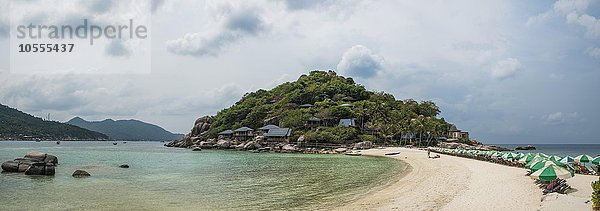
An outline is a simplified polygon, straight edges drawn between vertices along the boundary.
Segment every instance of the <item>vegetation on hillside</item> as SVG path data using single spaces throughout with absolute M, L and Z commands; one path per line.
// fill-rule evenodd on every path
M 107 139 L 108 137 L 104 134 L 88 130 L 75 126 L 52 121 L 45 121 L 40 118 L 35 117 L 4 105 L 0 105 L 0 139 L 7 139 L 28 140 L 32 139 L 51 140 L 78 139 L 76 140 L 88 140 Z
M 306 141 L 339 143 L 350 140 L 370 140 L 391 143 L 398 143 L 401 139 L 409 141 L 430 141 L 445 134 L 449 125 L 441 118 L 436 118 L 440 111 L 434 102 L 429 101 L 417 102 L 411 99 L 399 100 L 389 93 L 368 91 L 361 85 L 354 82 L 352 78 L 339 76 L 335 72 L 313 71 L 308 75 L 302 75 L 297 81 L 284 83 L 270 90 L 259 90 L 255 92 L 245 94 L 242 99 L 232 106 L 221 111 L 214 117 L 214 121 L 209 130 L 205 133 L 206 138 L 215 138 L 220 131 L 246 126 L 256 129 L 267 124 L 277 124 L 283 127 L 288 127 L 294 129 L 294 135 L 291 140 L 295 140 L 301 135 L 305 135 Z M 338 120 L 345 118 L 355 118 L 357 128 L 350 128 L 338 126 Z M 317 128 L 307 127 L 305 122 L 312 117 L 323 119 L 323 125 Z M 376 129 L 376 134 L 360 128 Z M 313 107 L 301 107 L 305 104 L 311 104 Z

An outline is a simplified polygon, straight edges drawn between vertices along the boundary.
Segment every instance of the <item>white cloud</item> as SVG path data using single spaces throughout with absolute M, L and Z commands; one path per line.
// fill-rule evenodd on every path
M 364 46 L 360 45 L 355 45 L 345 52 L 337 66 L 337 69 L 348 75 L 353 76 L 364 78 L 369 78 L 375 76 L 383 67 L 384 62 L 384 58 L 374 53 L 368 48 Z
M 499 61 L 492 66 L 491 73 L 492 78 L 499 80 L 502 80 L 515 76 L 517 73 L 522 67 L 521 63 L 516 59 L 512 58 L 508 58 L 503 60 Z
M 557 0 L 553 5 L 553 9 L 529 18 L 526 24 L 530 25 L 535 23 L 542 22 L 554 16 L 564 16 L 568 24 L 575 24 L 583 27 L 586 29 L 585 36 L 589 38 L 594 39 L 600 38 L 600 20 L 590 15 L 585 13 L 591 3 L 590 0 Z
M 600 20 L 592 16 L 586 14 L 578 15 L 578 13 L 574 12 L 571 13 L 566 16 L 567 22 L 567 23 L 580 25 L 586 29 L 585 36 L 589 38 L 595 39 L 600 38 Z
M 201 56 L 216 56 L 226 47 L 230 44 L 236 42 L 242 38 L 256 36 L 267 29 L 266 24 L 261 16 L 262 10 L 257 7 L 241 4 L 221 4 L 216 7 L 216 17 L 218 23 L 211 28 L 205 30 L 205 32 L 187 33 L 182 37 L 177 39 L 168 41 L 166 45 L 168 50 L 173 53 L 182 55 Z
M 590 56 L 594 58 L 599 59 L 600 59 L 600 48 L 596 47 L 597 48 L 590 48 L 585 52 Z
M 552 113 L 542 116 L 543 123 L 547 125 L 555 125 L 572 124 L 582 120 L 579 116 L 577 112 L 568 113 L 558 112 L 554 112 L 556 113 Z

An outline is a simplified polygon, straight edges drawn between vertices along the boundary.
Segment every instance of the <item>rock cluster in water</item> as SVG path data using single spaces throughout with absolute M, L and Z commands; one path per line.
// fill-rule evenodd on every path
M 526 145 L 528 146 L 519 146 L 514 149 L 516 150 L 536 150 L 536 147 L 531 145 Z
M 45 153 L 39 152 L 29 152 L 23 158 L 19 158 L 9 161 L 4 162 L 1 166 L 2 170 L 8 172 L 23 172 L 28 175 L 55 175 L 55 166 L 58 165 L 58 159 L 56 156 Z

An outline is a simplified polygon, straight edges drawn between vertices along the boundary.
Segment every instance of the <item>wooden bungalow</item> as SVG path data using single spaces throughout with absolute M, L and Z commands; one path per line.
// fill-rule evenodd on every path
M 268 142 L 278 142 L 289 143 L 289 137 L 290 137 L 292 133 L 292 129 L 288 128 L 271 128 L 265 135 L 265 140 Z
M 355 119 L 353 118 L 349 119 L 340 119 L 339 124 L 340 126 L 347 127 L 356 127 Z
M 241 127 L 233 131 L 234 133 L 234 137 L 237 139 L 241 140 L 245 140 L 252 139 L 254 134 L 253 133 L 253 129 L 252 129 L 248 127 Z
M 232 138 L 234 133 L 234 131 L 230 130 L 224 130 L 226 131 L 219 132 L 217 135 L 222 138 Z
M 263 135 L 267 133 L 270 129 L 274 129 L 279 128 L 278 126 L 271 124 L 264 126 L 260 128 L 258 128 L 258 132 L 259 134 L 257 135 Z
M 316 117 L 312 117 L 308 119 L 306 123 L 307 128 L 311 129 L 314 128 L 318 127 L 322 125 L 322 120 Z
M 452 124 L 449 125 L 447 139 L 449 141 L 465 140 L 469 140 L 469 133 L 466 131 L 462 131 L 457 128 L 456 125 Z

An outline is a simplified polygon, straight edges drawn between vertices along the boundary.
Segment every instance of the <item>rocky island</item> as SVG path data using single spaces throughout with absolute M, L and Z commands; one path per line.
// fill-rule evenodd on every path
M 435 146 L 446 143 L 450 146 L 457 142 L 459 147 L 469 146 L 493 150 L 499 148 L 487 146 L 469 139 L 468 132 L 457 130 L 455 126 L 438 117 L 440 110 L 434 102 L 428 101 L 417 102 L 411 99 L 399 100 L 389 93 L 368 91 L 362 85 L 355 83 L 352 78 L 341 76 L 332 71 L 313 71 L 306 75 L 300 76 L 298 80 L 284 83 L 270 90 L 260 90 L 246 94 L 232 106 L 222 110 L 214 116 L 205 116 L 197 119 L 190 132 L 180 140 L 172 141 L 164 146 L 198 149 L 224 149 L 285 152 L 344 152 L 340 149 L 365 149 L 374 146 L 405 145 L 418 147 Z

